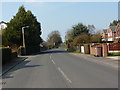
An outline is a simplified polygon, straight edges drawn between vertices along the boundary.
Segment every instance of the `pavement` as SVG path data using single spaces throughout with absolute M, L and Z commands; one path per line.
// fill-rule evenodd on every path
M 65 50 L 61 49 L 51 49 L 53 50 L 49 50 L 42 53 L 35 54 L 30 56 L 22 62 L 18 64 L 17 65 L 2 76 L 2 81 L 6 83 L 1 87 L 6 88 L 118 88 L 118 70 L 114 68 L 107 65 L 103 65 L 98 63 L 89 61 L 90 57 L 89 58 L 87 57 L 85 58 L 72 55 L 66 52 Z M 110 89 L 105 89 L 108 90 Z
M 120 56 L 109 56 L 107 57 L 106 58 L 117 60 L 120 60 Z
M 11 69 L 15 67 L 15 66 L 19 64 L 23 61 L 29 57 L 26 56 L 18 56 L 17 58 L 6 64 L 2 66 L 2 72 L 0 72 L 0 77 L 6 73 Z
M 120 56 L 116 56 L 102 57 L 96 57 L 92 55 L 88 54 L 75 53 L 71 53 L 69 54 L 74 55 L 78 57 L 83 58 L 89 61 L 98 63 L 104 65 L 105 65 L 118 69 L 118 63 L 120 60 Z M 90 59 L 87 59 L 88 58 Z

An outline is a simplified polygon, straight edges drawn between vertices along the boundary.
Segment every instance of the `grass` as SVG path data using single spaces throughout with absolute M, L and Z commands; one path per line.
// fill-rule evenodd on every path
M 8 48 L 6 47 L 0 46 L 0 49 L 4 48 Z
M 72 52 L 68 52 L 71 53 L 81 53 L 78 51 L 74 51 Z
M 115 52 L 113 53 L 108 53 L 108 56 L 120 56 L 120 52 Z

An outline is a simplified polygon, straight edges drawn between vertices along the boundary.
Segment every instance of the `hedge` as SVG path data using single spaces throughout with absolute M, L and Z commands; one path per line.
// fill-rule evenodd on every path
M 12 52 L 11 55 L 11 59 L 15 59 L 17 56 L 17 52 Z
M 17 52 L 11 52 L 13 51 L 9 48 L 2 47 L 1 49 L 0 47 L 0 52 L 2 52 L 2 64 L 4 64 L 10 62 L 11 60 L 16 58 L 17 56 Z
M 40 46 L 28 46 L 30 47 L 26 47 L 26 54 L 32 54 L 38 52 L 40 52 Z
M 0 50 L 2 50 L 2 63 L 5 64 L 5 63 L 10 61 L 11 59 L 11 54 L 12 52 L 10 48 L 1 48 Z
M 24 50 L 25 49 L 26 49 L 26 53 L 27 55 L 35 53 L 40 52 L 40 46 L 28 46 L 25 48 L 22 46 L 20 46 L 18 50 L 18 54 L 21 55 L 25 55 Z

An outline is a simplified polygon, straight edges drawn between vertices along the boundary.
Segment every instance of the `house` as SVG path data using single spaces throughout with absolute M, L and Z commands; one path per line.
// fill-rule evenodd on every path
M 7 27 L 7 23 L 3 21 L 1 21 L 0 24 L 0 30 L 2 30 L 6 28 Z
M 1 21 L 0 24 L 0 34 L 2 34 L 2 30 L 6 28 L 7 27 L 7 23 L 3 21 Z
M 107 31 L 108 35 L 107 39 L 108 37 L 108 41 L 114 41 L 114 39 L 116 36 L 116 26 L 110 26 L 110 27 Z
M 101 33 L 103 39 L 101 40 L 103 41 L 107 41 L 108 36 L 107 29 L 103 29 L 102 31 L 102 35 Z
M 120 23 L 116 26 L 111 26 L 107 29 L 103 29 L 102 34 L 101 34 L 103 39 L 101 40 L 104 41 L 113 41 L 119 39 L 120 39 Z

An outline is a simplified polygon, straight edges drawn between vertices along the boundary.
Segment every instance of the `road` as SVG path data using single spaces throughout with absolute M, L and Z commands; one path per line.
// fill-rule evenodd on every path
M 83 58 L 74 56 L 61 49 L 52 49 L 54 50 L 45 51 L 45 52 L 40 54 L 32 55 L 27 59 L 15 67 L 3 76 L 2 78 L 5 83 L 3 86 L 3 88 L 117 88 L 118 86 L 118 70 L 111 67 L 110 67 L 93 62 L 91 62 Z

